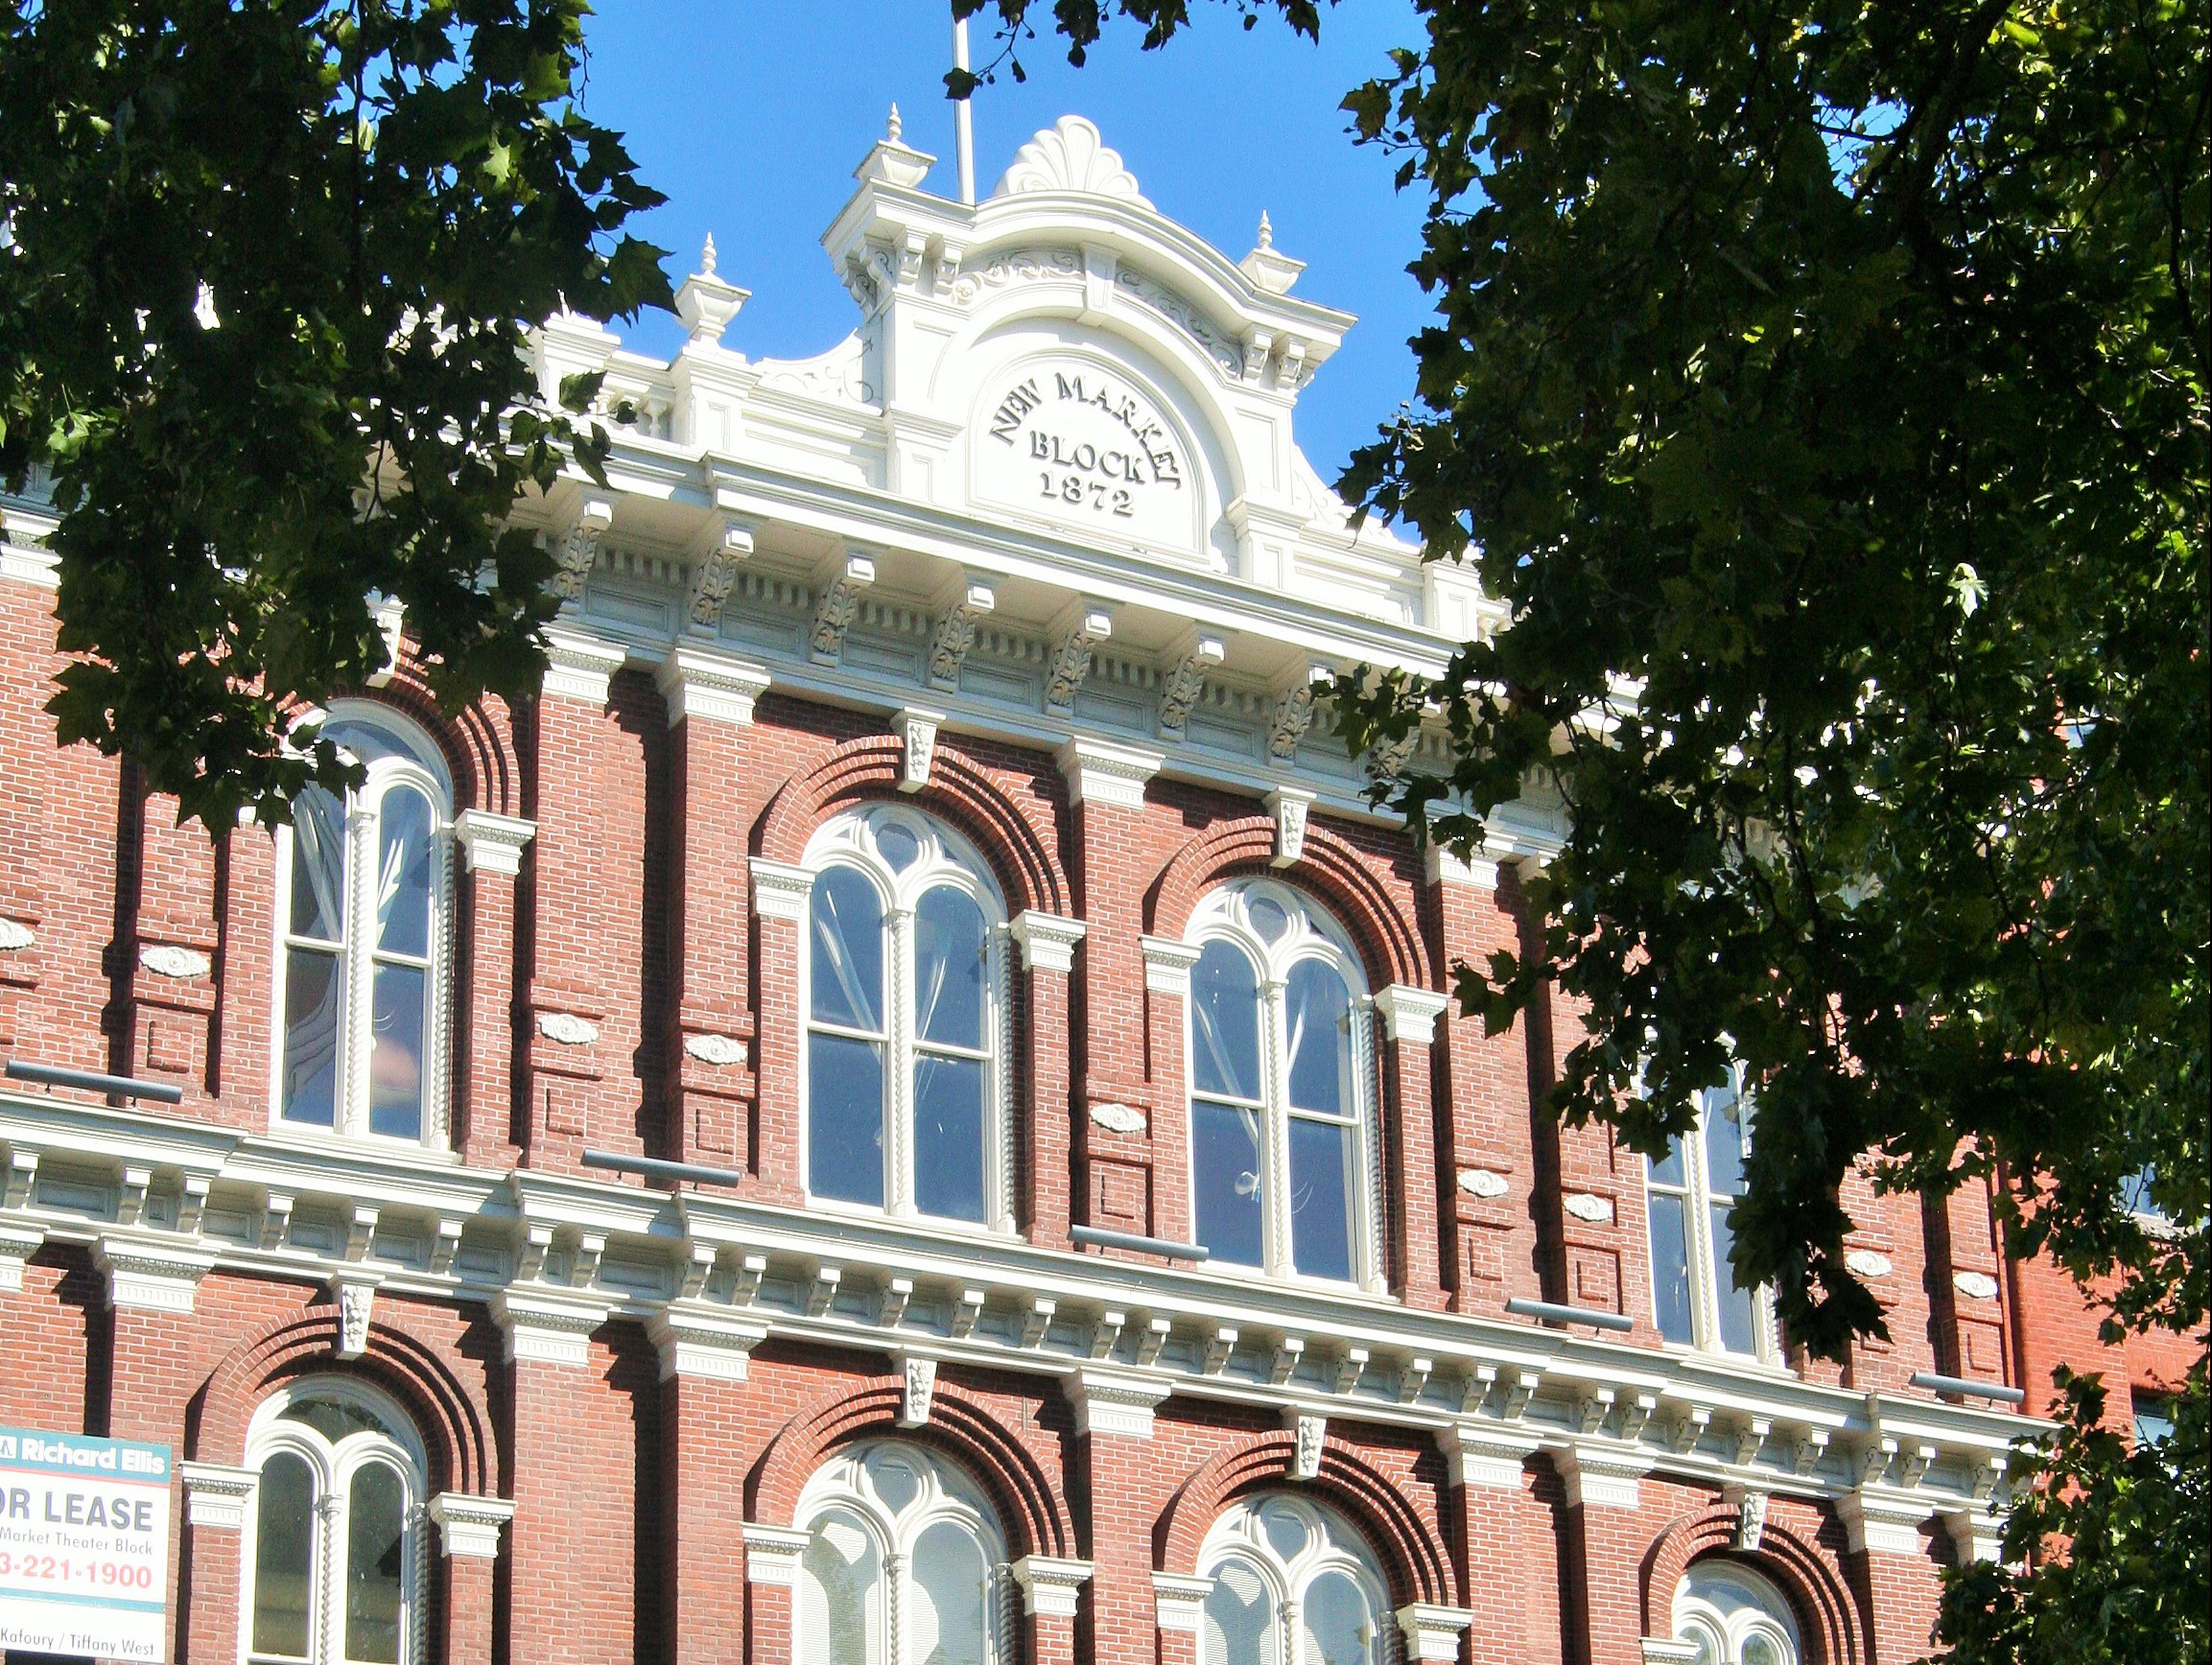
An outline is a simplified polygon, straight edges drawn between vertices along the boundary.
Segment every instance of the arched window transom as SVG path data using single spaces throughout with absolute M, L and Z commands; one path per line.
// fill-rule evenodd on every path
M 1342 929 L 1302 894 L 1268 880 L 1245 880 L 1216 889 L 1200 903 L 1188 938 L 1201 952 L 1190 973 L 1188 1030 L 1193 1233 L 1214 1260 L 1289 1275 L 1378 1286 L 1378 1213 L 1371 1004 L 1357 960 Z
M 289 1385 L 259 1408 L 247 1439 L 247 1466 L 257 1476 L 243 1540 L 242 1659 L 248 1665 L 415 1665 L 425 1656 L 421 1596 L 426 1584 L 424 1460 L 412 1425 L 385 1395 L 347 1378 L 315 1378 Z
M 810 845 L 807 865 L 812 872 L 803 978 L 808 992 L 806 1070 L 808 1190 L 815 1199 L 903 1215 L 923 1215 L 1007 1231 L 1013 1229 L 1005 1066 L 1006 930 L 1003 904 L 980 856 L 965 840 L 931 818 L 885 804 L 850 811 L 826 824 Z
M 1201 1665 L 1387 1665 L 1394 1655 L 1386 1581 L 1361 1535 L 1336 1510 L 1308 1498 L 1277 1492 L 1239 1500 L 1215 1522 L 1202 1549 L 1198 1570 L 1215 1582 L 1205 1602 L 1201 1629 Z
M 807 1483 L 794 1519 L 811 1536 L 800 1559 L 794 1625 L 796 1665 L 1013 1665 L 1004 1540 L 995 1512 L 966 1474 L 924 1447 L 902 1441 L 874 1441 L 851 1447 L 831 1460 Z
M 1770 1581 L 1749 1567 L 1725 1559 L 1710 1559 L 1693 1564 L 1677 1585 L 1672 1610 L 1674 1639 L 1697 1646 L 1696 1665 L 1800 1665 L 1802 1655 L 1799 1628 L 1788 1602 Z
M 396 714 L 363 702 L 340 702 L 319 732 L 366 767 L 365 784 L 342 800 L 312 785 L 294 800 L 293 822 L 279 830 L 275 1009 L 280 1014 L 271 1096 L 280 1126 L 327 1128 L 341 1135 L 443 1144 L 446 1114 L 447 989 L 451 936 L 450 782 L 428 737 Z

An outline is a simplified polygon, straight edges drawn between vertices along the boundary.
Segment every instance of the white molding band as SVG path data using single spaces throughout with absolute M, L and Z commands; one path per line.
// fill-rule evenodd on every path
M 1069 786 L 1071 805 L 1090 803 L 1131 809 L 1142 807 L 1145 786 L 1165 765 L 1165 754 L 1096 740 L 1073 739 L 1060 746 L 1057 762 Z
M 1861 1488 L 1835 1500 L 1836 1513 L 1846 1529 L 1848 1547 L 1854 1552 L 1919 1557 L 1926 1553 L 1920 1531 L 1935 1512 L 1935 1500 L 1885 1488 Z
M 1410 1662 L 1457 1661 L 1461 1655 L 1460 1637 L 1470 1629 L 1476 1615 L 1471 1610 L 1431 1604 L 1412 1603 L 1397 1610 L 1396 1616 L 1405 1642 L 1405 1658 Z
M 1569 1507 L 1636 1509 L 1639 1505 L 1639 1480 L 1656 1466 L 1657 1454 L 1640 1451 L 1600 1452 L 1571 1445 L 1553 1451 L 1554 1459 L 1564 1481 Z
M 1649 1637 L 1641 1639 L 1641 1665 L 1697 1665 L 1703 1655 L 1699 1643 Z
M 187 1523 L 195 1529 L 242 1530 L 246 1511 L 258 1484 L 258 1471 L 248 1468 L 210 1463 L 181 1462 L 176 1466 L 185 1488 Z
M 1464 885 L 1494 892 L 1499 887 L 1500 861 L 1489 857 L 1464 858 L 1432 842 L 1427 847 L 1425 857 L 1426 878 L 1431 885 Z
M 215 1251 L 110 1233 L 100 1236 L 94 1248 L 94 1262 L 106 1280 L 108 1306 L 117 1310 L 140 1310 L 186 1314 L 194 1312 L 197 1285 L 219 1258 Z
M 793 1588 L 798 1581 L 801 1559 L 812 1536 L 810 1531 L 744 1523 L 741 1528 L 745 1550 L 746 1582 L 751 1584 L 784 1588 Z
M 1068 1391 L 1075 1412 L 1077 1434 L 1148 1441 L 1153 1438 L 1155 1409 L 1170 1395 L 1169 1385 L 1150 1376 L 1105 1370 L 1083 1369 L 1068 1381 Z
M 741 1383 L 748 1378 L 750 1352 L 767 1337 L 765 1325 L 734 1319 L 721 1307 L 690 1302 L 675 1302 L 647 1316 L 645 1328 L 658 1353 L 662 1382 L 681 1375 Z
M 1151 1576 L 1155 1601 L 1157 1628 L 1164 1632 L 1196 1634 L 1202 1630 L 1204 1606 L 1217 1581 L 1213 1577 L 1180 1575 L 1155 1571 Z
M 505 1355 L 508 1363 L 529 1361 L 580 1369 L 589 1363 L 590 1335 L 611 1317 L 611 1305 L 607 1301 L 551 1286 L 527 1292 L 510 1287 L 498 1290 L 491 1302 L 492 1316 L 505 1334 Z
M 554 627 L 547 629 L 548 667 L 542 687 L 542 695 L 576 699 L 604 709 L 610 696 L 612 677 L 624 666 L 628 654 L 623 646 L 571 630 Z
M 1202 953 L 1199 948 L 1177 940 L 1141 935 L 1140 944 L 1145 969 L 1145 986 L 1148 992 L 1188 998 L 1189 989 L 1190 973 Z
M 671 728 L 692 717 L 743 726 L 753 723 L 756 699 L 771 687 L 771 672 L 763 665 L 730 657 L 679 642 L 667 653 L 654 677 L 664 700 Z
M 1377 992 L 1374 997 L 1375 1008 L 1382 1018 L 1384 1034 L 1390 1041 L 1433 1044 L 1437 1020 L 1448 1009 L 1452 998 L 1447 995 L 1407 985 L 1390 985 Z
M 1088 931 L 1084 921 L 1032 909 L 1019 914 L 1010 922 L 1009 930 L 1022 950 L 1024 971 L 1067 973 L 1071 971 L 1074 950 Z
M 463 852 L 464 870 L 469 873 L 482 872 L 511 877 L 519 874 L 524 849 L 533 839 L 537 824 L 531 820 L 473 809 L 460 811 L 454 819 L 454 833 Z
M 42 1226 L 0 1225 L 0 1292 L 12 1292 L 21 1290 L 25 1264 L 43 1245 L 46 1233 Z
M 755 914 L 759 917 L 803 923 L 807 917 L 815 875 L 808 868 L 754 856 L 749 862 Z
M 1541 1443 L 1537 1435 L 1461 1421 L 1440 1432 L 1439 1444 L 1448 1462 L 1452 1483 L 1518 1489 L 1522 1482 L 1525 1462 Z
M 512 1501 L 497 1497 L 446 1491 L 431 1499 L 427 1514 L 439 1527 L 442 1553 L 449 1558 L 492 1559 L 499 1556 L 501 1544 L 501 1529 L 513 1518 L 517 1507 Z
M 1093 1563 L 1087 1560 L 1031 1555 L 1010 1563 L 1009 1571 L 1024 1590 L 1025 1611 L 1032 1616 L 1073 1617 L 1077 1611 L 1080 1587 L 1092 1577 Z

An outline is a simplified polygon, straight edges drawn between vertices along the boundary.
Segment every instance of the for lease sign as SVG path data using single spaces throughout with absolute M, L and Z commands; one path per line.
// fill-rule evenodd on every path
M 150 1661 L 165 1658 L 167 1553 L 170 1532 L 171 1450 L 160 1445 L 0 1427 L 0 1649 Z

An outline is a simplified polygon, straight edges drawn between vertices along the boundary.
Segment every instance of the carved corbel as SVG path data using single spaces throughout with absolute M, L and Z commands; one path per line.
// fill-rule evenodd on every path
M 1209 1375 L 1220 1374 L 1227 1363 L 1238 1339 L 1239 1331 L 1232 1326 L 1220 1325 L 1213 1328 L 1205 1338 L 1202 1362 L 1202 1373 Z
M 1333 681 L 1334 669 L 1324 663 L 1308 662 L 1287 687 L 1281 688 L 1271 716 L 1268 742 L 1269 757 L 1278 762 L 1291 762 L 1317 715 L 1320 699 Z
M 816 664 L 835 665 L 848 630 L 859 615 L 861 593 L 876 581 L 876 567 L 873 557 L 855 551 L 848 552 L 819 595 L 810 639 L 810 656 Z
M 1304 1354 L 1306 1343 L 1302 1337 L 1286 1335 L 1279 1339 L 1270 1364 L 1269 1384 L 1279 1387 L 1287 1384 L 1295 1373 Z
M 1112 635 L 1113 608 L 1102 602 L 1080 600 L 1068 606 L 1054 621 L 1052 635 L 1057 643 L 1049 668 L 1046 692 L 1046 708 L 1060 715 L 1071 712 L 1073 701 L 1091 668 L 1094 647 Z
M 1262 798 L 1263 806 L 1275 821 L 1276 840 L 1271 865 L 1278 867 L 1291 866 L 1302 858 L 1310 809 L 1316 797 L 1312 792 L 1294 787 L 1279 787 Z
M 1172 1320 L 1163 1316 L 1156 1316 L 1149 1319 L 1144 1328 L 1138 1333 L 1136 1363 L 1148 1369 L 1156 1363 L 1172 1330 Z
M 1312 1480 L 1318 1477 L 1326 1437 L 1327 1424 L 1325 1416 L 1292 1409 L 1284 1414 L 1285 1425 L 1295 1434 L 1290 1475 L 1299 1480 Z
M 930 1420 L 938 1368 L 937 1359 L 907 1353 L 896 1355 L 902 1378 L 901 1409 L 896 1421 L 900 1427 L 911 1429 L 926 1425 Z
M 1043 1343 L 1056 1309 L 1056 1301 L 1043 1296 L 1031 1295 L 1027 1304 L 1020 1313 L 1016 1345 L 1024 1349 L 1037 1348 Z
M 550 583 L 553 593 L 565 601 L 580 599 L 598 556 L 600 543 L 613 521 L 613 505 L 607 499 L 586 495 L 574 517 L 551 542 L 556 570 Z
M 905 1277 L 894 1277 L 888 1281 L 878 1314 L 878 1323 L 884 1327 L 896 1327 L 902 1324 L 909 1306 L 914 1290 L 913 1278 Z
M 951 1321 L 951 1333 L 956 1339 L 964 1339 L 972 1334 L 984 1310 L 987 1297 L 985 1290 L 978 1288 L 962 1288 L 955 1302 Z
M 1180 737 L 1186 730 L 1188 718 L 1202 695 L 1207 675 L 1226 662 L 1226 641 L 1220 636 L 1196 630 L 1186 637 L 1164 674 L 1159 721 L 1163 736 Z
M 1330 1385 L 1335 1394 L 1348 1395 L 1354 1391 L 1369 1366 L 1371 1355 L 1368 1348 L 1361 1347 L 1348 1347 L 1340 1357 L 1335 1360 L 1330 1374 Z
M 957 591 L 940 616 L 930 657 L 928 675 L 931 687 L 945 691 L 956 691 L 964 659 L 972 649 L 981 621 L 996 609 L 996 586 L 990 578 L 966 573 Z
M 817 1268 L 809 1289 L 806 1304 L 807 1317 L 814 1318 L 826 1317 L 830 1312 L 842 1281 L 843 1268 L 833 1264 L 823 1262 Z
M 755 546 L 753 530 L 748 525 L 718 512 L 710 515 L 691 548 L 693 574 L 688 616 L 693 628 L 711 633 L 718 629 L 725 604 L 735 589 L 739 568 L 751 558 Z
M 902 747 L 902 768 L 897 789 L 906 793 L 919 792 L 929 785 L 939 727 L 945 716 L 944 713 L 920 707 L 903 708 L 897 715 L 895 724 Z

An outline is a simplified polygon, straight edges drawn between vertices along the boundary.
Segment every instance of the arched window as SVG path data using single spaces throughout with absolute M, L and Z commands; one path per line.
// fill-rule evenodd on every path
M 1201 951 L 1191 973 L 1188 1025 L 1193 1233 L 1218 1261 L 1332 1280 L 1374 1284 L 1377 1238 L 1371 1007 L 1356 957 L 1340 927 L 1299 893 L 1264 879 L 1222 886 L 1203 900 L 1188 935 Z
M 1724 1559 L 1709 1559 L 1693 1564 L 1679 1583 L 1673 1599 L 1672 1627 L 1675 1639 L 1697 1646 L 1696 1665 L 1800 1665 L 1802 1655 L 1798 1625 L 1787 1600 L 1767 1579 L 1745 1565 Z
M 800 1559 L 794 1619 L 796 1665 L 1014 1665 L 1001 1631 L 1012 1611 L 1007 1605 L 1004 1539 L 992 1508 L 977 1488 L 959 1470 L 921 1446 L 898 1441 L 874 1441 L 851 1447 L 828 1463 L 807 1483 L 794 1519 L 812 1536 Z
M 810 845 L 807 863 L 813 871 L 807 942 L 808 1035 L 806 1051 L 807 1182 L 811 1196 L 838 1203 L 1011 1229 L 1003 1064 L 1004 908 L 982 859 L 963 838 L 925 816 L 887 804 L 848 812 L 826 825 Z
M 450 935 L 450 782 L 435 747 L 416 726 L 381 706 L 339 701 L 319 732 L 366 767 L 365 784 L 342 800 L 311 786 L 294 800 L 293 824 L 279 830 L 275 1008 L 281 1015 L 271 1097 L 280 1125 L 327 1128 L 342 1135 L 440 1144 L 445 1133 L 446 972 Z
M 1656 1322 L 1667 1340 L 1702 1348 L 1772 1360 L 1777 1353 L 1770 1304 L 1763 1291 L 1739 1286 L 1730 1263 L 1731 1209 L 1743 1191 L 1751 1117 L 1739 1076 L 1726 1086 L 1705 1090 L 1701 1096 L 1697 1135 L 1673 1140 L 1664 1159 L 1647 1164 L 1647 1201 Z
M 1215 1582 L 1205 1601 L 1201 1630 L 1201 1665 L 1385 1665 L 1392 1657 L 1387 1586 L 1372 1553 L 1358 1532 L 1335 1509 L 1288 1493 L 1267 1493 L 1238 1501 L 1213 1525 L 1202 1549 L 1198 1570 Z
M 243 1658 L 250 1665 L 413 1665 L 423 1657 L 425 1464 L 412 1425 L 386 1395 L 348 1378 L 311 1378 L 287 1386 L 259 1408 L 248 1435 L 247 1462 L 258 1476 L 243 1540 Z

